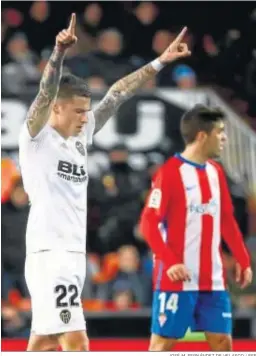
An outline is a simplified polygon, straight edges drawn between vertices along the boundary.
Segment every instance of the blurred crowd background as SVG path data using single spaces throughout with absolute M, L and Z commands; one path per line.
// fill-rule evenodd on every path
M 158 88 L 176 88 L 186 90 L 210 86 L 238 113 L 250 128 L 256 130 L 256 8 L 254 2 L 200 2 L 196 3 L 172 2 L 65 2 L 30 1 L 26 2 L 2 2 L 1 22 L 2 54 L 2 98 L 19 98 L 25 93 L 29 96 L 35 96 L 40 78 L 51 53 L 57 32 L 66 27 L 71 12 L 77 12 L 77 35 L 80 41 L 68 52 L 63 69 L 86 79 L 93 93 L 104 93 L 110 85 L 120 78 L 150 61 L 162 53 L 185 24 L 189 29 L 186 40 L 193 53 L 191 57 L 169 65 L 153 80 L 147 83 L 143 89 L 148 93 Z M 139 215 L 149 189 L 152 175 L 168 156 L 183 146 L 179 139 L 169 148 L 146 156 L 146 167 L 142 170 L 130 165 L 129 161 L 130 151 L 123 142 L 116 143 L 107 152 L 108 164 L 94 172 L 89 183 L 88 233 L 87 244 L 88 253 L 87 279 L 82 295 L 85 311 L 102 312 L 107 311 L 116 312 L 133 310 L 140 311 L 151 306 L 152 290 L 151 284 L 152 266 L 151 253 L 137 229 Z M 30 300 L 23 273 L 25 256 L 25 230 L 29 209 L 28 198 L 24 190 L 17 163 L 12 156 L 10 148 L 2 150 L 2 218 L 1 222 L 2 242 L 2 337 L 27 337 L 30 319 Z M 228 181 L 234 204 L 236 217 L 251 252 L 254 267 L 256 259 L 256 234 L 255 225 L 249 223 L 249 219 L 256 221 L 255 203 L 246 189 L 229 174 Z M 234 261 L 227 248 L 223 246 L 225 264 L 234 308 L 252 315 L 256 315 L 256 275 L 249 289 L 241 292 L 233 281 Z M 6 134 L 2 127 L 2 135 Z

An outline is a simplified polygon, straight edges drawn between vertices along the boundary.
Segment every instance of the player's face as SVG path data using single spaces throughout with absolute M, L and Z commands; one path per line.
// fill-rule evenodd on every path
M 58 103 L 59 123 L 65 130 L 71 136 L 75 136 L 79 135 L 88 121 L 88 113 L 91 109 L 91 99 L 82 97 L 75 96 L 70 99 L 62 100 Z
M 208 154 L 209 159 L 210 158 L 216 158 L 220 156 L 223 149 L 227 140 L 227 136 L 225 132 L 225 126 L 223 121 L 218 121 L 211 132 L 208 136 L 205 142 L 205 148 Z

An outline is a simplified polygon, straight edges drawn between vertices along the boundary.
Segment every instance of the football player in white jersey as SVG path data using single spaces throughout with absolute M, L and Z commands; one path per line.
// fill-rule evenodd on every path
M 114 83 L 100 103 L 92 113 L 90 93 L 84 81 L 72 75 L 62 76 L 62 65 L 66 52 L 77 40 L 75 33 L 76 15 L 72 14 L 69 27 L 57 34 L 55 47 L 41 79 L 39 92 L 29 110 L 20 135 L 20 164 L 25 188 L 31 203 L 31 208 L 27 226 L 26 241 L 27 253 L 25 267 L 25 274 L 32 301 L 32 319 L 31 334 L 27 349 L 29 351 L 45 351 L 54 350 L 60 345 L 64 351 L 85 351 L 89 349 L 82 306 L 80 297 L 85 277 L 86 215 L 87 185 L 88 181 L 87 168 L 87 155 L 86 146 L 92 142 L 92 136 L 99 131 L 122 103 L 133 95 L 137 89 L 154 76 L 167 64 L 179 58 L 189 56 L 190 52 L 186 44 L 182 42 L 186 31 L 185 27 L 159 58 Z

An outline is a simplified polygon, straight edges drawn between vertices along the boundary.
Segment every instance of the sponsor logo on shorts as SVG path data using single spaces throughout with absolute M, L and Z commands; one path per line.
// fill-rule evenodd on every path
M 66 310 L 62 310 L 60 313 L 60 317 L 62 321 L 64 324 L 68 324 L 71 318 L 71 313 L 70 311 L 65 309 Z
M 57 173 L 59 177 L 67 181 L 71 181 L 77 183 L 81 183 L 87 180 L 88 177 L 83 165 L 79 166 L 75 164 L 73 164 L 69 162 L 60 160 L 58 163 L 58 171 Z
M 160 314 L 158 319 L 159 321 L 160 326 L 161 326 L 162 328 L 165 323 L 167 319 L 167 316 L 164 314 Z
M 83 156 L 85 156 L 85 149 L 83 145 L 80 141 L 77 141 L 76 143 L 76 147 L 79 153 Z

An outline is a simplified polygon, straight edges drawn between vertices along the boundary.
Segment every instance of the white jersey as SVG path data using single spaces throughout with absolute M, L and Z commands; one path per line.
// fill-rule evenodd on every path
M 88 122 L 83 133 L 76 137 L 71 137 L 67 140 L 60 136 L 57 131 L 47 124 L 35 138 L 30 137 L 26 122 L 22 128 L 19 141 L 19 154 L 21 171 L 25 190 L 28 194 L 31 206 L 27 227 L 26 238 L 26 245 L 27 253 L 37 252 L 44 250 L 62 250 L 78 252 L 85 252 L 86 244 L 87 195 L 88 176 L 87 169 L 87 145 L 92 143 L 93 132 L 95 127 L 95 122 L 93 112 L 90 112 L 88 116 Z

